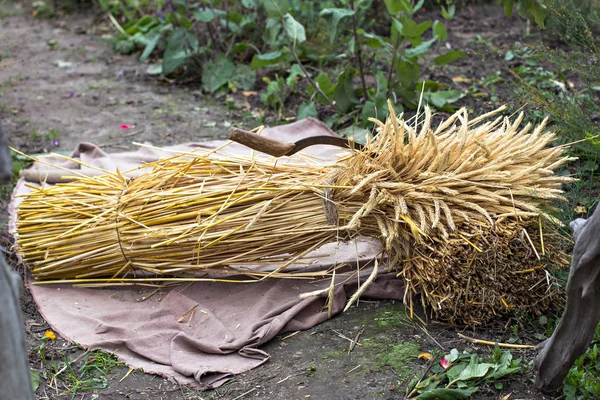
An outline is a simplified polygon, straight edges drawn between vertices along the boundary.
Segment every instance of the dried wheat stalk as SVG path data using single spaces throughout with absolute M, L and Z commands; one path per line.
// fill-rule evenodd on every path
M 436 266 L 443 260 L 469 260 L 464 247 L 483 254 L 481 239 L 493 237 L 507 248 L 519 230 L 540 216 L 552 221 L 547 212 L 550 200 L 561 199 L 560 185 L 572 178 L 554 175 L 554 170 L 567 161 L 562 147 L 550 147 L 554 135 L 545 131 L 545 122 L 532 130 L 530 124 L 521 129 L 522 113 L 513 121 L 505 117 L 490 118 L 504 109 L 469 120 L 464 108 L 433 129 L 430 109 L 425 109 L 422 123 L 409 124 L 395 115 L 390 104 L 391 116 L 384 122 L 373 120 L 379 133 L 362 150 L 349 153 L 330 165 L 312 161 L 290 163 L 213 153 L 183 154 L 147 165 L 153 171 L 131 180 L 116 172 L 52 186 L 32 187 L 18 208 L 18 248 L 37 280 L 97 283 L 140 282 L 150 279 L 139 272 L 178 279 L 215 279 L 198 274 L 210 272 L 219 276 L 245 274 L 251 281 L 268 277 L 320 277 L 330 275 L 331 270 L 288 273 L 285 268 L 322 244 L 361 235 L 380 238 L 385 245 L 388 269 L 395 268 L 407 281 L 410 291 L 423 295 L 425 303 L 440 311 L 453 289 L 439 291 L 445 282 Z M 259 271 L 245 267 L 256 263 L 273 267 Z

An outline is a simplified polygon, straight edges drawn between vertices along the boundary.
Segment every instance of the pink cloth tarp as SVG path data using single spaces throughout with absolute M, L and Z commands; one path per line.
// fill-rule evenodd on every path
M 271 279 L 256 283 L 230 283 L 208 282 L 184 283 L 159 289 L 138 286 L 110 287 L 101 289 L 75 288 L 70 285 L 35 285 L 28 275 L 27 284 L 44 318 L 60 335 L 88 349 L 100 349 L 112 352 L 129 366 L 166 377 L 198 389 L 216 388 L 235 375 L 260 365 L 269 359 L 269 355 L 258 348 L 279 333 L 307 329 L 327 319 L 326 296 L 300 298 L 301 294 L 329 287 L 331 279 L 313 280 Z M 356 242 L 329 244 L 308 255 L 311 262 L 289 267 L 321 270 L 330 265 L 349 263 L 348 270 L 337 272 L 332 314 L 339 313 L 357 287 L 357 282 L 365 282 L 373 267 L 363 268 L 357 279 L 356 264 L 371 261 L 382 249 L 377 239 L 359 238 Z M 163 150 L 144 146 L 135 152 L 107 154 L 93 144 L 83 143 L 74 152 L 72 156 L 91 166 L 124 171 L 166 156 L 173 156 L 172 151 L 193 151 L 199 148 L 214 149 L 225 142 L 219 141 L 176 146 Z M 308 119 L 284 126 L 266 129 L 263 134 L 283 141 L 294 142 L 304 137 L 335 134 L 319 121 Z M 404 283 L 392 273 L 380 273 L 375 281 L 364 293 L 363 297 L 382 299 L 400 299 L 404 294 Z M 309 147 L 303 152 L 331 161 L 340 149 L 327 146 Z M 49 157 L 46 162 L 87 173 L 92 169 L 63 159 Z M 250 150 L 236 143 L 224 148 L 221 153 L 249 154 Z M 15 218 L 19 197 L 11 202 L 11 229 L 16 230 Z M 30 169 L 40 176 L 51 167 L 37 163 Z M 27 191 L 23 178 L 15 190 L 16 195 Z

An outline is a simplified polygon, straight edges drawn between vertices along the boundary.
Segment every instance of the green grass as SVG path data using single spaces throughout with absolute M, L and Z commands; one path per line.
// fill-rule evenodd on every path
M 38 352 L 43 368 L 41 372 L 32 371 L 32 376 L 34 383 L 34 389 L 42 378 L 49 386 L 64 390 L 65 394 L 71 394 L 71 398 L 75 398 L 77 394 L 83 391 L 94 390 L 101 390 L 107 388 L 109 383 L 108 376 L 113 373 L 113 369 L 117 367 L 125 367 L 124 363 L 118 361 L 113 354 L 103 351 L 84 352 L 81 356 L 70 359 L 70 355 L 52 352 L 53 356 L 49 356 L 47 352 L 46 342 L 39 347 Z
M 566 400 L 596 399 L 600 398 L 600 325 L 598 325 L 592 343 L 585 353 L 575 361 L 574 365 L 570 370 L 564 382 L 563 392 Z

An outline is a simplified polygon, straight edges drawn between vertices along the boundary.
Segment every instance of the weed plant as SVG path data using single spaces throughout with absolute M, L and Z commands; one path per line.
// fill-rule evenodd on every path
M 355 0 L 345 1 L 247 0 L 236 2 L 171 0 L 138 3 L 137 12 L 132 10 L 133 1 L 127 0 L 98 0 L 101 7 L 108 12 L 118 34 L 114 40 L 115 49 L 122 53 L 140 52 L 140 61 L 161 61 L 153 71 L 173 78 L 201 80 L 204 91 L 213 95 L 250 90 L 261 84 L 267 86 L 260 97 L 262 103 L 282 114 L 293 106 L 300 118 L 322 114 L 330 125 L 342 126 L 354 121 L 365 125 L 370 117 L 386 118 L 388 112 L 386 100 L 393 97 L 398 112 L 417 107 L 422 89 L 425 101 L 441 110 L 452 111 L 452 104 L 462 97 L 463 93 L 439 82 L 423 79 L 424 72 L 449 64 L 467 54 L 460 50 L 447 50 L 441 45 L 448 38 L 444 21 L 453 18 L 455 7 L 441 7 L 442 20 L 425 19 L 417 14 L 423 8 L 424 0 Z

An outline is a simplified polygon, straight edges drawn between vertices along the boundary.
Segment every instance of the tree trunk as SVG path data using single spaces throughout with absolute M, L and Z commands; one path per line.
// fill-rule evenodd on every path
M 586 351 L 591 342 L 600 317 L 600 207 L 597 207 L 591 218 L 586 221 L 582 220 L 574 221 L 571 225 L 574 231 L 575 244 L 567 288 L 567 302 L 565 310 L 559 324 L 550 338 L 538 345 L 539 352 L 535 361 L 535 368 L 538 372 L 535 383 L 536 387 L 545 391 L 553 390 L 559 388 L 575 360 Z
M 20 291 L 21 279 L 5 262 L 4 257 L 0 254 L 0 302 L 1 306 L 0 319 L 0 399 L 27 400 L 34 399 L 29 365 L 23 331 L 23 324 L 20 311 Z
M 20 298 L 21 278 L 7 264 L 4 258 L 0 253 L 0 399 L 30 400 L 34 399 L 27 353 L 23 332 L 23 324 L 20 311 Z M 0 123 L 0 184 L 8 183 L 12 177 L 11 158 L 7 138 Z

